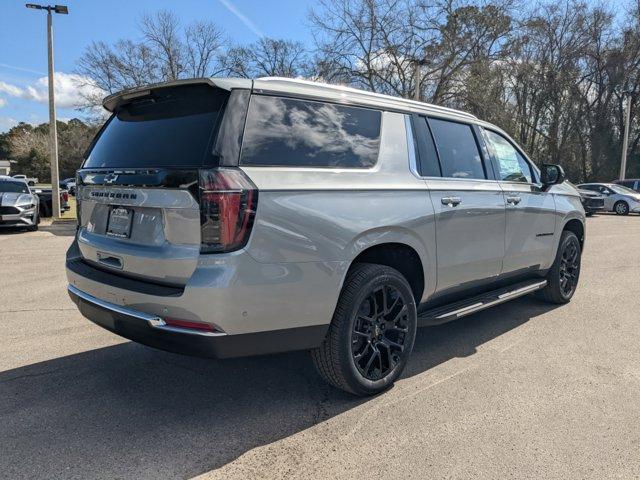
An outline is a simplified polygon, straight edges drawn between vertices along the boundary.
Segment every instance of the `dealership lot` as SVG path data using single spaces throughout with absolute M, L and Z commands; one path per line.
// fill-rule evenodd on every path
M 72 240 L 73 226 L 44 227 L 40 232 L 0 233 L 0 478 L 185 478 L 202 475 L 206 478 L 436 478 L 630 478 L 640 476 L 640 337 L 640 218 L 603 215 L 588 219 L 581 283 L 571 304 L 557 308 L 527 297 L 444 326 L 419 330 L 414 353 L 403 377 L 391 391 L 372 399 L 358 399 L 326 386 L 316 374 L 306 352 L 224 361 L 196 359 L 153 350 L 124 340 L 84 320 L 66 295 L 64 252 Z

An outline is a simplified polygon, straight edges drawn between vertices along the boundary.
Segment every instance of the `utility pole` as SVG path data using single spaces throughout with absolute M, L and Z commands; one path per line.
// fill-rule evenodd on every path
M 413 60 L 414 66 L 414 100 L 421 101 L 421 82 L 422 78 L 421 73 L 421 67 L 427 65 L 427 60 L 415 59 Z
M 420 62 L 416 60 L 414 63 L 414 100 L 419 101 L 420 101 L 420 87 L 421 77 L 420 66 Z
M 627 155 L 628 145 L 629 130 L 630 124 L 631 110 L 632 98 L 630 92 L 625 92 L 626 100 L 626 104 L 624 118 L 624 126 L 623 143 L 621 157 L 621 163 L 619 179 L 624 180 L 626 176 Z
M 52 216 L 55 220 L 60 217 L 60 197 L 59 180 L 58 157 L 56 114 L 55 110 L 54 75 L 53 38 L 52 23 L 52 12 L 60 14 L 68 14 L 68 8 L 62 5 L 46 6 L 35 4 L 26 4 L 27 8 L 47 11 L 47 33 L 48 55 L 48 73 L 49 107 L 50 160 L 52 191 Z

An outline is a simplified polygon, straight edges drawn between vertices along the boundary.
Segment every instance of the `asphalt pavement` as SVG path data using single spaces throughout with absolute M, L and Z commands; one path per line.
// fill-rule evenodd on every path
M 589 219 L 580 286 L 570 305 L 557 307 L 526 297 L 443 326 L 421 329 L 404 377 L 390 391 L 371 399 L 358 399 L 326 386 L 316 374 L 307 352 L 220 361 L 193 358 L 162 352 L 124 340 L 84 320 L 66 294 L 63 254 L 72 240 L 72 226 L 45 227 L 38 232 L 0 232 L 0 478 L 78 478 L 216 478 L 225 479 L 280 478 L 498 479 L 511 478 L 579 479 L 638 478 L 640 470 L 640 216 L 601 215 Z

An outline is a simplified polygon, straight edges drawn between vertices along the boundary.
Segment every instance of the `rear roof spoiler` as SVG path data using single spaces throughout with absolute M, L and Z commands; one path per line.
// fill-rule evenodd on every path
M 204 84 L 230 91 L 232 89 L 238 88 L 251 89 L 254 80 L 241 78 L 200 78 L 194 79 L 179 80 L 148 85 L 140 87 L 124 90 L 106 97 L 102 103 L 103 107 L 110 112 L 114 112 L 119 106 L 127 103 L 134 98 L 148 95 L 151 90 L 176 86 Z

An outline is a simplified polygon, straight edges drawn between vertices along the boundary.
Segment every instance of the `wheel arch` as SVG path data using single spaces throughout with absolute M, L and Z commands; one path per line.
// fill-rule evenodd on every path
M 584 222 L 576 218 L 572 218 L 565 222 L 563 227 L 563 231 L 571 231 L 577 236 L 582 250 L 584 248 L 585 236 L 585 227 Z
M 378 264 L 388 266 L 397 270 L 406 278 L 413 292 L 416 304 L 419 304 L 425 291 L 425 275 L 423 263 L 416 249 L 406 243 L 388 242 L 370 246 L 361 251 L 352 261 L 346 274 L 357 264 L 364 263 Z

